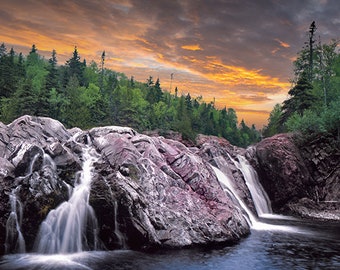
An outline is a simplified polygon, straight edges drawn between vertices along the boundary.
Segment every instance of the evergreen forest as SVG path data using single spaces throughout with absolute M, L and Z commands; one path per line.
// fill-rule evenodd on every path
M 76 127 L 87 129 L 97 126 L 114 125 L 131 127 L 140 132 L 156 130 L 161 134 L 170 130 L 181 133 L 183 139 L 194 142 L 197 134 L 213 135 L 225 138 L 234 145 L 244 147 L 259 141 L 261 137 L 269 137 L 281 132 L 299 132 L 305 139 L 322 134 L 332 134 L 340 140 L 340 57 L 338 41 L 334 40 L 327 44 L 322 44 L 320 36 L 318 41 L 315 22 L 310 25 L 306 46 L 302 48 L 293 64 L 294 77 L 291 81 L 292 87 L 288 92 L 287 99 L 281 104 L 276 104 L 270 114 L 267 126 L 263 127 L 262 134 L 254 126 L 248 127 L 242 119 L 239 123 L 235 110 L 230 108 L 217 109 L 214 102 L 206 103 L 201 96 L 192 98 L 189 93 L 180 95 L 176 86 L 174 93 L 163 90 L 159 79 L 148 76 L 143 83 L 128 77 L 122 73 L 105 68 L 105 51 L 101 54 L 100 64 L 93 61 L 89 64 L 81 58 L 76 47 L 68 60 L 62 65 L 58 64 L 56 50 L 52 51 L 51 56 L 48 60 L 41 56 L 34 44 L 27 56 L 15 52 L 12 47 L 9 51 L 3 42 L 0 46 L 0 122 L 8 123 L 22 115 L 46 116 L 59 120 L 68 128 Z
M 26 57 L 21 53 L 16 53 L 12 47 L 9 51 L 3 42 L 0 46 L 0 122 L 8 123 L 24 114 L 51 117 L 60 121 L 68 128 L 76 127 L 87 129 L 97 126 L 115 125 L 132 127 L 139 132 L 156 130 L 160 133 L 171 130 L 179 132 L 185 140 L 194 141 L 197 134 L 215 135 L 226 138 L 232 144 L 244 147 L 260 140 L 260 134 L 253 125 L 249 128 L 242 119 L 239 124 L 235 109 L 229 108 L 217 109 L 213 102 L 206 103 L 201 96 L 193 98 L 188 94 L 179 96 L 177 86 L 173 94 L 162 90 L 160 80 L 150 76 L 146 78 L 145 82 L 137 82 L 133 77 L 129 78 L 124 74 L 105 68 L 105 50 L 102 54 L 99 65 L 94 61 L 88 64 L 85 59 L 82 60 L 76 46 L 69 60 L 62 65 L 58 65 L 57 52 L 53 50 L 48 60 L 40 55 L 34 44 Z

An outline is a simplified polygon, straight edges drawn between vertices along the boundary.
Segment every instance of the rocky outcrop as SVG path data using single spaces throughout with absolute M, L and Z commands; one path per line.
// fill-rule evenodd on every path
M 251 154 L 252 156 L 253 164 L 258 170 L 262 184 L 266 190 L 271 200 L 274 211 L 309 218 L 340 220 L 340 154 L 339 143 L 333 138 L 329 136 L 319 137 L 313 140 L 304 141 L 296 134 L 279 134 L 269 138 L 265 139 L 256 145 Z
M 256 215 L 254 204 L 239 166 L 241 156 L 246 156 L 260 175 L 260 179 L 270 198 L 275 212 L 315 218 L 338 220 L 340 216 L 339 209 L 339 145 L 328 137 L 318 138 L 313 141 L 301 143 L 296 136 L 289 134 L 280 134 L 264 140 L 247 150 L 233 146 L 227 140 L 211 136 L 199 136 L 195 145 L 191 144 L 187 146 L 177 140 L 160 136 L 155 133 L 148 135 L 138 133 L 131 128 L 123 127 L 102 127 L 84 131 L 76 128 L 68 130 L 59 122 L 49 118 L 24 116 L 7 125 L 0 124 L 0 254 L 17 251 L 20 244 L 19 237 L 20 233 L 26 241 L 27 251 L 31 251 L 41 223 L 52 210 L 69 199 L 71 191 L 78 183 L 84 160 L 84 146 L 90 147 L 97 154 L 93 166 L 91 188 L 89 199 L 98 221 L 98 236 L 103 248 L 111 249 L 127 247 L 136 249 L 158 247 L 178 247 L 235 242 L 249 233 L 249 227 L 242 211 L 233 196 L 223 190 L 211 166 L 217 167 L 230 179 L 237 194 Z M 175 136 L 175 132 L 163 136 Z
M 237 241 L 249 233 L 249 227 L 240 209 L 222 189 L 210 165 L 192 150 L 179 142 L 161 137 L 151 137 L 140 134 L 129 128 L 115 127 L 105 127 L 82 131 L 78 129 L 66 130 L 62 124 L 52 119 L 40 117 L 22 116 L 9 125 L 0 124 L 0 243 L 5 243 L 8 252 L 15 252 L 17 234 L 6 235 L 6 227 L 13 225 L 17 222 L 20 226 L 28 251 L 32 250 L 39 226 L 50 211 L 69 198 L 69 193 L 77 182 L 82 165 L 83 144 L 90 145 L 96 150 L 98 157 L 94 165 L 90 202 L 98 219 L 99 237 L 104 246 L 109 249 L 125 246 L 132 248 L 155 247 L 176 247 Z M 0 253 L 4 252 L 5 245 L 1 245 Z M 15 205 L 15 215 L 11 216 Z
M 106 127 L 104 128 L 95 128 L 89 131 L 94 146 L 103 157 L 103 163 L 97 168 L 99 176 L 106 178 L 104 182 L 110 187 L 112 194 L 109 202 L 118 204 L 118 217 L 119 230 L 125 235 L 128 246 L 135 248 L 146 246 L 157 246 L 180 247 L 193 245 L 237 240 L 241 236 L 247 233 L 248 226 L 240 213 L 222 190 L 210 166 L 205 164 L 202 159 L 192 153 L 189 149 L 179 142 L 159 137 L 149 137 L 138 133 L 128 128 Z M 101 188 L 97 189 L 95 185 L 100 185 L 99 181 L 94 181 L 91 198 L 100 223 L 102 218 L 109 219 L 96 202 L 102 195 Z M 112 239 L 104 243 L 108 246 L 116 243 L 114 233 L 115 228 L 111 227 L 102 233 L 102 239 Z

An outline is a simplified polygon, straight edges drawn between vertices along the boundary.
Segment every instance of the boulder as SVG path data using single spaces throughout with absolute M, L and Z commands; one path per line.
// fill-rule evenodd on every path
M 276 212 L 299 216 L 305 218 L 315 218 L 329 220 L 340 220 L 340 167 L 339 163 L 340 157 L 339 144 L 335 139 L 330 136 L 322 136 L 308 141 L 304 140 L 297 134 L 280 134 L 267 138 L 258 143 L 249 155 L 260 176 L 260 179 L 271 200 L 273 208 Z
M 311 191 L 315 185 L 315 183 L 309 172 L 303 159 L 298 149 L 294 143 L 291 134 L 280 134 L 263 140 L 256 145 L 256 157 L 258 158 L 260 178 L 271 200 L 272 205 L 275 210 L 279 209 L 289 201 L 307 196 Z
M 150 137 L 137 133 L 130 129 L 120 129 L 105 127 L 90 130 L 89 134 L 93 140 L 93 145 L 105 159 L 106 163 L 98 165 L 98 179 L 105 178 L 105 185 L 109 188 L 110 192 L 106 192 L 104 196 L 98 187 L 104 184 L 94 180 L 91 196 L 91 203 L 97 213 L 102 213 L 103 206 L 107 209 L 104 214 L 97 215 L 100 226 L 107 228 L 103 239 L 108 239 L 105 245 L 117 246 L 119 238 L 117 234 L 117 228 L 124 234 L 126 244 L 130 247 L 135 248 L 161 246 L 172 247 L 178 247 L 236 241 L 249 232 L 249 228 L 242 214 L 222 190 L 217 179 L 210 166 L 181 143 L 160 137 Z M 114 211 L 107 210 L 116 203 L 118 208 Z
M 32 248 L 33 243 L 40 224 L 44 219 L 49 211 L 68 198 L 68 188 L 65 182 L 59 177 L 57 169 L 53 160 L 48 154 L 51 145 L 51 141 L 61 144 L 69 139 L 70 135 L 61 123 L 53 119 L 41 117 L 32 117 L 27 115 L 19 118 L 8 125 L 0 124 L 1 133 L 0 144 L 0 172 L 0 200 L 1 204 L 0 211 L 0 243 L 6 243 L 6 224 L 13 207 L 10 202 L 10 196 L 16 196 L 16 215 L 19 216 L 22 212 L 22 226 L 28 249 Z M 14 246 L 8 245 L 7 249 L 11 252 L 15 250 L 15 244 L 11 242 Z M 4 253 L 4 246 L 1 244 L 0 253 Z M 63 145 L 61 153 L 67 151 Z M 60 153 L 56 153 L 55 158 L 60 156 Z M 64 165 L 67 167 L 73 164 L 69 163 Z M 78 163 L 77 170 L 80 168 Z

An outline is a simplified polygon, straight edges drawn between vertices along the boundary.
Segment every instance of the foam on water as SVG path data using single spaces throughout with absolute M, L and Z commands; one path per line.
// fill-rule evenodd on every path
M 98 241 L 97 237 L 98 229 L 97 221 L 93 209 L 89 203 L 89 199 L 92 176 L 93 164 L 96 160 L 96 156 L 93 149 L 89 146 L 83 147 L 83 166 L 79 183 L 74 188 L 68 201 L 64 202 L 55 209 L 50 211 L 44 222 L 41 225 L 35 244 L 35 250 L 39 253 L 48 254 L 81 252 L 85 250 L 97 248 Z

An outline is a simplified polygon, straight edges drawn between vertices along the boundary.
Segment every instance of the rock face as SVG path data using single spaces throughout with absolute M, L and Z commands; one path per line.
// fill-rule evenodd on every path
M 14 252 L 18 250 L 18 232 L 11 230 L 18 223 L 26 243 L 26 251 L 31 251 L 40 225 L 50 211 L 69 198 L 69 193 L 75 185 L 82 166 L 82 145 L 91 145 L 96 151 L 99 157 L 94 165 L 91 185 L 90 202 L 98 219 L 99 237 L 106 248 L 111 249 L 124 246 L 135 249 L 161 246 L 166 247 L 176 247 L 237 241 L 249 233 L 249 227 L 240 209 L 222 189 L 210 165 L 197 154 L 200 150 L 204 156 L 204 149 L 190 149 L 179 142 L 161 137 L 151 137 L 140 134 L 129 128 L 113 127 L 94 128 L 88 131 L 82 131 L 78 129 L 66 130 L 62 124 L 52 119 L 39 117 L 23 116 L 8 125 L 0 124 L 0 255 L 6 252 Z M 220 165 L 217 158 L 215 164 Z
M 312 141 L 304 142 L 299 139 L 298 135 L 286 134 L 279 134 L 269 138 L 265 139 L 256 145 L 255 151 L 251 153 L 254 165 L 258 170 L 262 184 L 266 190 L 271 200 L 273 208 L 277 212 L 301 216 L 302 217 L 340 220 L 340 153 L 339 145 L 334 138 L 328 137 L 320 137 Z
M 222 190 L 210 166 L 206 165 L 201 158 L 194 154 L 182 144 L 172 140 L 138 134 L 130 128 L 104 127 L 106 128 L 95 128 L 89 131 L 94 146 L 103 157 L 103 163 L 97 166 L 99 178 L 106 178 L 105 181 L 94 180 L 91 198 L 100 223 L 110 224 L 103 221 L 110 219 L 100 205 L 96 205 L 103 195 L 102 190 L 99 186 L 103 183 L 107 183 L 110 187 L 113 196 L 108 203 L 118 203 L 118 222 L 120 231 L 127 236 L 127 243 L 129 247 L 138 248 L 144 246 L 158 246 L 179 247 L 216 242 L 233 241 L 248 232 L 248 227 L 241 214 Z M 113 223 L 111 222 L 111 227 L 102 232 L 101 239 L 111 239 L 104 244 L 110 248 L 116 244 Z

